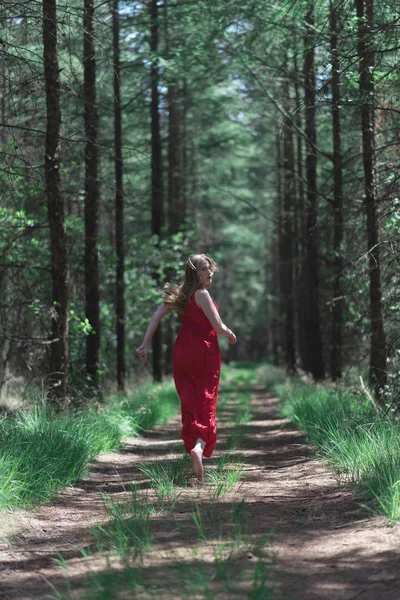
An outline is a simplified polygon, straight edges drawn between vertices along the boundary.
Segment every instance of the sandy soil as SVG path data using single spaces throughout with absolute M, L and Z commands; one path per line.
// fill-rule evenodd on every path
M 245 476 L 234 490 L 215 500 L 211 500 L 206 485 L 189 487 L 176 503 L 173 516 L 155 522 L 153 545 L 144 565 L 152 582 L 161 579 L 168 583 L 167 558 L 187 552 L 193 543 L 193 528 L 190 524 L 189 503 L 194 500 L 208 504 L 218 521 L 244 498 L 246 506 L 243 518 L 248 525 L 259 533 L 271 533 L 270 552 L 274 559 L 273 576 L 276 600 L 400 600 L 400 528 L 366 511 L 346 486 L 339 486 L 333 475 L 321 461 L 316 460 L 313 448 L 306 444 L 300 432 L 277 415 L 277 399 L 259 390 L 253 398 L 253 421 L 241 426 L 245 435 L 240 450 L 244 458 Z M 101 492 L 106 492 L 115 500 L 126 498 L 128 484 L 144 479 L 137 469 L 142 463 L 163 460 L 170 451 L 182 452 L 179 437 L 179 418 L 165 426 L 156 428 L 145 437 L 127 440 L 122 451 L 116 454 L 103 454 L 91 467 L 89 474 L 74 488 L 61 492 L 51 504 L 41 507 L 35 514 L 20 512 L 4 517 L 0 530 L 0 600 L 37 600 L 49 597 L 50 583 L 60 590 L 65 584 L 65 570 L 57 567 L 59 552 L 68 563 L 72 597 L 79 597 L 83 578 L 87 569 L 81 550 L 92 545 L 91 526 L 106 519 Z M 219 428 L 218 449 L 208 465 L 226 450 L 226 439 L 235 426 L 226 424 Z M 92 557 L 91 570 L 104 567 Z M 239 589 L 235 597 L 246 598 L 248 591 Z M 166 591 L 160 598 L 175 597 Z M 243 560 L 253 560 L 251 554 Z

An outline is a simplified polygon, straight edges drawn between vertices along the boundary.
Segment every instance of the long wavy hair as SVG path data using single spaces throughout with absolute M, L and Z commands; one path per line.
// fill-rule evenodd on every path
M 184 313 L 186 305 L 195 291 L 201 287 L 200 271 L 204 264 L 208 264 L 213 273 L 218 271 L 218 267 L 215 261 L 205 254 L 194 254 L 188 257 L 185 267 L 185 272 L 184 281 L 178 286 L 168 283 L 165 284 L 163 294 L 163 299 L 165 304 L 172 305 L 180 313 Z

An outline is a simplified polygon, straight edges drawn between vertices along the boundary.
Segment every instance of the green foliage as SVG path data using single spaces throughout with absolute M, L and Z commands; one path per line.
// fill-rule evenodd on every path
M 182 459 L 174 459 L 159 461 L 153 464 L 148 464 L 142 465 L 139 469 L 150 481 L 151 486 L 155 489 L 159 503 L 159 509 L 162 510 L 173 508 L 175 502 L 178 498 L 181 492 L 176 487 L 187 487 L 187 473 L 189 469 L 189 459 L 186 453 Z
M 162 424 L 168 421 L 179 409 L 179 400 L 173 382 L 169 381 L 163 384 L 147 384 L 139 387 L 128 393 L 126 397 L 121 401 L 118 396 L 111 396 L 110 401 L 116 403 L 117 410 L 126 417 L 134 419 L 136 426 L 136 433 L 142 433 L 153 428 L 157 424 Z
M 256 382 L 264 387 L 268 390 L 273 390 L 277 384 L 281 384 L 285 382 L 287 378 L 286 374 L 283 368 L 279 367 L 269 364 L 261 364 L 257 370 L 256 377 Z
M 239 424 L 243 424 L 248 422 L 252 419 L 252 414 L 250 406 L 251 396 L 251 392 L 243 393 L 237 396 L 237 407 L 234 414 L 233 419 L 234 423 Z
M 217 459 L 215 467 L 207 470 L 206 475 L 207 480 L 213 485 L 212 498 L 217 498 L 233 489 L 244 475 L 244 467 L 240 456 L 227 453 Z
M 292 382 L 277 386 L 277 392 L 282 400 L 282 414 L 294 420 L 301 428 L 305 430 L 310 441 L 317 445 L 337 472 L 340 479 L 353 482 L 360 495 L 366 500 L 372 501 L 371 506 L 380 511 L 392 520 L 400 521 L 400 499 L 398 485 L 400 470 L 398 459 L 400 452 L 400 429 L 398 423 L 377 414 L 370 401 L 339 390 L 308 386 Z
M 139 496 L 135 487 L 131 493 L 131 499 L 127 502 L 121 503 L 117 503 L 107 496 L 104 497 L 105 504 L 110 520 L 107 524 L 96 526 L 93 530 L 93 534 L 96 540 L 96 544 L 98 551 L 103 552 L 110 549 L 116 552 L 121 558 L 124 564 L 128 565 L 137 559 L 143 560 L 144 553 L 151 543 L 149 515 L 152 508 Z
M 159 423 L 164 423 L 178 411 L 177 397 L 172 383 L 161 385 L 149 384 L 139 387 L 122 399 L 116 396 L 112 397 L 100 408 L 88 408 L 60 415 L 42 406 L 20 412 L 15 417 L 4 419 L 0 422 L 0 509 L 31 506 L 47 501 L 60 489 L 73 483 L 81 477 L 91 460 L 101 452 L 117 450 L 120 446 L 122 437 L 135 436 Z
M 127 588 L 133 594 L 145 593 L 151 591 L 151 588 L 143 583 L 143 570 L 139 567 L 126 567 L 122 569 L 115 570 L 111 568 L 99 573 L 89 573 L 85 585 L 85 600 L 102 600 L 119 599 Z M 69 600 L 68 596 L 62 595 L 51 596 L 56 600 Z
M 206 468 L 205 484 L 196 490 L 187 486 L 188 454 L 183 458 L 170 456 L 167 451 L 165 456 L 156 460 L 145 460 L 139 469 L 143 477 L 133 484 L 128 498 L 114 500 L 108 495 L 104 496 L 108 520 L 93 528 L 94 543 L 85 557 L 89 572 L 83 582 L 82 596 L 87 599 L 123 598 L 127 595 L 162 596 L 166 593 L 178 598 L 197 597 L 205 598 L 236 597 L 239 591 L 241 598 L 272 599 L 271 570 L 272 563 L 268 547 L 270 534 L 254 531 L 248 523 L 246 501 L 234 502 L 231 506 L 225 501 L 221 501 L 221 495 L 234 488 L 243 475 L 242 457 L 233 453 L 224 453 L 215 460 L 214 466 Z M 238 365 L 228 368 L 229 376 L 224 386 L 250 386 L 256 375 L 256 370 Z M 178 546 L 176 537 L 167 552 L 159 552 L 158 543 L 163 530 L 178 536 L 183 531 L 185 547 Z M 54 600 L 70 600 L 68 589 L 69 582 L 67 573 L 67 589 L 64 593 L 52 587 Z M 238 397 L 241 404 L 249 400 L 247 394 L 239 395 L 232 394 L 233 404 Z M 90 572 L 92 551 L 96 569 Z M 58 565 L 68 567 L 61 557 Z M 253 560 L 243 560 L 247 556 Z
M 49 500 L 57 490 L 71 484 L 82 475 L 87 465 L 93 456 L 93 444 L 101 445 L 94 423 L 93 429 L 85 427 L 80 419 L 70 420 L 66 417 L 59 419 L 47 411 L 40 409 L 30 414 L 24 414 L 16 418 L 13 422 L 3 421 L 0 428 L 1 449 L 0 458 L 1 462 L 0 509 L 29 506 Z M 113 432 L 112 430 L 109 435 L 112 440 Z
M 192 251 L 208 251 L 221 265 L 211 291 L 220 307 L 222 317 L 238 335 L 238 349 L 221 344 L 225 361 L 240 356 L 250 360 L 264 360 L 271 351 L 270 323 L 274 317 L 281 318 L 274 272 L 280 268 L 274 251 L 277 235 L 276 200 L 278 195 L 277 148 L 282 136 L 284 115 L 288 110 L 304 143 L 303 55 L 307 1 L 286 4 L 254 0 L 215 2 L 200 1 L 160 12 L 160 119 L 164 170 L 165 222 L 161 241 L 151 237 L 150 51 L 148 10 L 143 4 L 120 5 L 121 84 L 123 119 L 126 337 L 128 378 L 140 370 L 139 362 L 130 359 L 132 349 L 140 343 L 148 319 L 161 298 L 160 289 L 167 278 L 180 282 L 184 258 Z M 42 16 L 39 4 L 27 10 L 8 0 L 3 3 L 4 28 L 2 38 L 4 93 L 0 185 L 1 265 L 1 350 L 14 376 L 42 382 L 49 372 L 52 289 L 46 202 L 43 180 L 44 124 L 46 120 L 43 72 Z M 349 367 L 366 363 L 370 329 L 366 232 L 362 207 L 364 176 L 360 151 L 361 129 L 357 43 L 358 20 L 352 3 L 338 3 L 344 198 L 344 239 L 341 250 L 346 267 L 342 276 L 345 329 L 343 359 Z M 83 71 L 82 6 L 75 0 L 57 7 L 62 116 L 61 174 L 66 213 L 71 272 L 70 357 L 70 393 L 86 396 L 90 388 L 85 373 L 85 342 L 91 326 L 86 319 L 84 301 L 84 137 L 82 93 Z M 371 40 L 378 50 L 374 75 L 377 109 L 377 135 L 384 307 L 390 359 L 388 401 L 398 403 L 399 373 L 397 361 L 399 243 L 398 238 L 398 171 L 396 110 L 400 93 L 398 79 L 397 17 L 393 4 L 384 0 L 375 6 L 376 27 Z M 101 197 L 99 248 L 101 291 L 101 381 L 115 378 L 115 294 L 116 258 L 114 216 L 114 148 L 112 42 L 110 4 L 96 6 L 95 25 Z M 332 65 L 328 2 L 314 2 L 317 88 L 318 230 L 316 234 L 320 264 L 322 332 L 326 349 L 330 343 L 332 260 L 332 150 L 331 85 Z M 168 236 L 168 89 L 172 84 L 178 90 L 186 214 L 182 232 Z M 289 100 L 283 97 L 282 83 L 289 82 Z M 302 235 L 295 242 L 302 246 Z M 296 84 L 300 103 L 297 107 Z

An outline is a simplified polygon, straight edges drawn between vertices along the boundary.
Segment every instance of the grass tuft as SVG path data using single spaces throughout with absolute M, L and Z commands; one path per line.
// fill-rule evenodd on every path
M 180 491 L 176 489 L 177 485 L 181 488 L 187 486 L 187 478 L 185 473 L 188 469 L 189 459 L 187 454 L 183 458 L 160 461 L 152 464 L 142 465 L 139 469 L 145 476 L 149 478 L 151 485 L 155 489 L 159 503 L 159 508 L 163 510 L 168 509 L 174 504 L 180 495 Z
M 400 521 L 400 494 L 399 490 L 400 466 L 398 459 L 400 455 L 400 426 L 381 415 L 377 415 L 374 408 L 370 402 L 347 392 L 326 388 L 288 382 L 276 388 L 282 400 L 282 414 L 290 418 L 305 430 L 310 441 L 318 446 L 331 465 L 339 474 L 340 479 L 353 482 L 360 496 L 366 500 L 374 501 L 373 506 L 392 520 Z
M 134 436 L 151 428 L 156 424 L 165 422 L 178 411 L 179 402 L 172 382 L 161 385 L 146 385 L 138 388 L 121 401 L 120 397 L 110 397 L 103 407 L 86 409 L 60 415 L 46 407 L 39 405 L 29 410 L 21 411 L 14 416 L 3 419 L 0 423 L 0 510 L 16 508 L 29 508 L 49 500 L 62 488 L 71 485 L 81 477 L 88 465 L 99 453 L 117 450 L 123 437 Z
M 131 499 L 127 502 L 119 503 L 115 502 L 108 496 L 103 496 L 106 509 L 110 519 L 106 524 L 98 525 L 92 530 L 96 543 L 97 550 L 103 552 L 106 550 L 114 550 L 122 560 L 124 565 L 129 565 L 138 558 L 142 561 L 144 552 L 151 544 L 150 527 L 150 522 L 149 518 L 152 511 L 151 504 L 145 502 L 143 497 L 139 495 L 135 487 L 131 493 Z
M 213 499 L 217 499 L 222 495 L 233 489 L 243 476 L 244 474 L 244 467 L 240 456 L 233 455 L 228 452 L 219 457 L 216 461 L 215 467 L 211 468 L 206 471 L 206 479 L 213 485 L 213 490 L 211 495 Z
M 237 453 L 237 447 L 244 435 L 245 425 L 235 427 L 235 432 L 227 442 L 234 451 L 227 452 L 215 459 L 214 466 L 206 469 L 206 480 L 211 484 L 200 488 L 196 494 L 193 489 L 186 489 L 187 481 L 185 474 L 190 460 L 186 453 L 183 458 L 166 457 L 141 466 L 140 471 L 148 480 L 155 493 L 135 487 L 129 502 L 113 502 L 107 495 L 104 499 L 110 520 L 92 530 L 96 541 L 94 546 L 108 563 L 105 572 L 91 572 L 83 583 L 83 597 L 87 600 L 100 600 L 149 596 L 184 598 L 190 597 L 207 599 L 237 597 L 268 600 L 272 598 L 270 582 L 271 555 L 266 548 L 271 536 L 249 530 L 245 499 L 233 504 L 231 512 L 226 510 L 228 504 L 217 499 L 238 484 L 244 472 L 241 455 Z M 248 376 L 240 366 L 231 371 L 228 385 L 234 384 L 230 397 L 230 404 L 240 421 L 251 398 L 245 387 L 254 381 L 255 369 Z M 152 536 L 156 541 L 161 522 L 171 532 L 184 528 L 185 534 L 182 547 L 171 547 L 167 554 L 158 555 L 157 544 L 151 545 Z M 179 520 L 173 510 L 176 500 L 182 493 L 185 517 Z M 139 427 L 146 428 L 149 422 L 147 415 L 156 411 L 141 410 Z M 131 398 L 124 402 L 124 413 L 131 415 L 137 425 L 135 408 L 128 407 Z M 146 410 L 151 404 L 151 398 L 147 398 Z M 154 514 L 161 518 L 153 519 Z

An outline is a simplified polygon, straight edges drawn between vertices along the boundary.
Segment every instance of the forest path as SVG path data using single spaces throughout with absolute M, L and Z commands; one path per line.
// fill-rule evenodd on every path
M 277 399 L 261 390 L 252 390 L 252 421 L 236 425 L 226 417 L 235 408 L 228 401 L 224 407 L 215 457 L 206 463 L 206 469 L 227 452 L 227 445 L 233 434 L 239 434 L 244 473 L 242 480 L 230 491 L 217 497 L 210 493 L 210 485 L 206 483 L 183 489 L 175 500 L 173 510 L 152 516 L 152 545 L 141 567 L 148 587 L 139 592 L 106 592 L 102 599 L 150 597 L 150 584 L 157 587 L 156 598 L 178 598 L 175 586 L 178 572 L 182 577 L 183 561 L 192 566 L 180 584 L 183 596 L 197 598 L 252 598 L 265 600 L 271 596 L 262 586 L 252 594 L 250 581 L 233 581 L 231 589 L 215 590 L 208 572 L 203 570 L 197 586 L 188 581 L 200 566 L 209 569 L 213 557 L 200 555 L 195 549 L 197 531 L 193 522 L 193 506 L 198 506 L 205 520 L 205 537 L 201 545 L 206 549 L 216 545 L 218 524 L 229 521 L 233 510 L 244 500 L 243 525 L 254 534 L 272 533 L 267 551 L 274 561 L 270 571 L 277 600 L 400 600 L 400 528 L 367 513 L 346 487 L 339 487 L 333 475 L 321 461 L 315 460 L 313 450 L 291 424 L 278 416 Z M 17 514 L 10 525 L 12 534 L 5 532 L 7 540 L 0 540 L 0 600 L 35 600 L 47 598 L 101 598 L 83 588 L 89 565 L 92 572 L 104 570 L 106 564 L 93 552 L 91 557 L 81 555 L 84 548 L 87 555 L 93 547 L 92 526 L 106 519 L 101 491 L 106 493 L 116 502 L 127 499 L 129 483 L 138 482 L 143 490 L 150 487 L 137 467 L 144 464 L 154 465 L 181 452 L 179 417 L 167 425 L 158 427 L 143 438 L 129 439 L 120 453 L 103 455 L 93 464 L 88 476 L 75 487 L 59 494 L 52 504 L 40 507 L 36 514 Z M 232 574 L 241 570 L 250 577 L 249 565 L 258 559 L 249 550 L 235 557 Z M 66 569 L 54 567 L 60 552 L 68 566 L 68 584 L 70 591 L 66 593 Z M 58 596 L 51 592 L 48 581 L 63 593 Z M 148 488 L 146 500 L 150 502 L 152 492 Z

